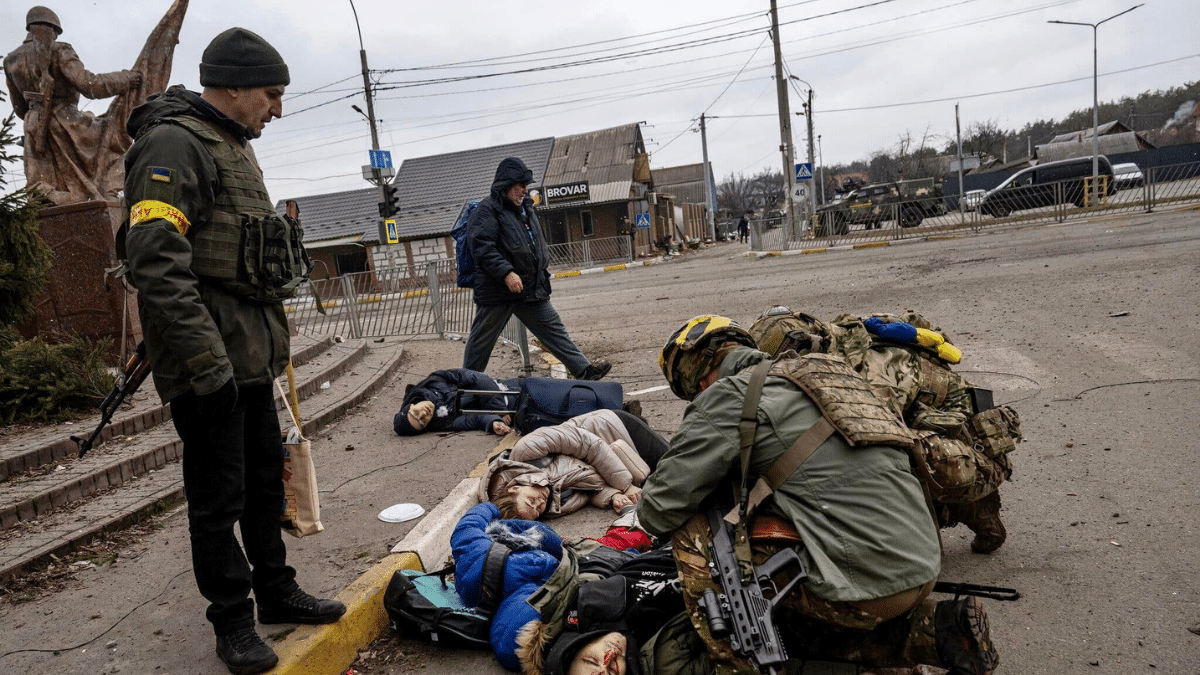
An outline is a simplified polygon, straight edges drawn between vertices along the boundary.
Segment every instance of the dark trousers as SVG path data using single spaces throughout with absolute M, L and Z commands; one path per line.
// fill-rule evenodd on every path
M 559 315 L 548 300 L 492 305 L 476 305 L 476 312 L 465 348 L 463 368 L 484 373 L 497 339 L 511 316 L 515 315 L 542 344 L 545 349 L 558 358 L 572 376 L 577 377 L 591 364 L 571 339 Z
M 669 447 L 669 442 L 648 426 L 642 419 L 624 410 L 614 410 L 633 440 L 635 449 L 639 455 L 647 464 L 652 472 Z
M 252 589 L 259 601 L 281 597 L 296 587 L 295 570 L 287 565 L 280 521 L 285 499 L 282 480 L 283 446 L 271 385 L 239 387 L 237 404 L 230 415 L 210 420 L 200 413 L 197 396 L 190 392 L 171 401 L 171 412 L 176 430 L 183 442 L 183 471 L 188 510 L 193 569 L 199 591 L 210 603 L 206 615 L 219 636 L 254 625 L 253 602 L 248 598 Z M 233 528 L 238 523 L 245 551 L 236 539 Z

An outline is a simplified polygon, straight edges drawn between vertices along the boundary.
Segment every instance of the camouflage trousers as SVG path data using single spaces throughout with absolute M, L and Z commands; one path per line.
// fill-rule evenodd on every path
M 812 594 L 804 585 L 798 585 L 778 607 L 775 618 L 789 658 L 853 662 L 869 667 L 910 667 L 918 664 L 939 665 L 934 638 L 934 601 L 927 597 L 934 584 L 932 579 L 924 586 L 880 600 L 854 603 L 829 601 Z M 759 672 L 751 661 L 734 653 L 728 640 L 713 637 L 699 600 L 707 589 L 718 590 L 708 569 L 710 532 L 707 515 L 698 513 L 672 534 L 672 542 L 687 611 L 692 624 L 707 648 L 713 666 L 718 675 L 751 675 Z M 754 540 L 750 546 L 754 565 L 761 564 L 791 542 Z M 781 588 L 790 580 L 784 574 L 772 581 Z
M 996 458 L 988 456 L 983 449 L 959 440 L 930 433 L 919 439 L 914 460 L 916 474 L 928 488 L 933 501 L 938 504 L 970 503 L 979 500 L 996 490 L 1012 472 L 1006 455 Z

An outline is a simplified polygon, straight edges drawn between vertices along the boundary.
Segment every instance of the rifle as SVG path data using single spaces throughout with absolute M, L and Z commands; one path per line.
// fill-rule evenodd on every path
M 81 458 L 90 450 L 102 431 L 111 421 L 113 416 L 127 397 L 133 395 L 145 379 L 150 369 L 144 342 L 139 342 L 134 353 L 119 376 L 113 388 L 99 406 L 102 416 L 100 423 L 86 440 L 74 435 L 69 437 L 78 444 L 80 448 L 79 457 Z
M 753 568 L 753 579 L 744 583 L 728 525 L 715 507 L 710 512 L 712 562 L 709 569 L 720 590 L 719 594 L 710 589 L 705 591 L 699 604 L 704 610 L 713 636 L 719 638 L 727 636 L 735 653 L 752 661 L 761 672 L 775 675 L 777 668 L 785 664 L 787 655 L 773 618 L 775 606 L 786 597 L 796 584 L 806 581 L 808 576 L 795 549 L 785 548 L 760 565 Z M 794 565 L 799 574 L 782 589 L 777 589 L 771 576 Z M 770 589 L 772 597 L 768 600 L 763 593 L 764 586 Z
M 960 583 L 937 581 L 932 592 L 951 594 L 957 597 L 963 595 L 975 596 L 1000 601 L 1016 601 L 1022 596 L 1016 589 L 967 583 Z

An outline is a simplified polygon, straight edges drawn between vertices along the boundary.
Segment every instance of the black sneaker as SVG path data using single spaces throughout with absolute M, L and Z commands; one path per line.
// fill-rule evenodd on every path
M 278 663 L 278 658 L 274 651 L 262 641 L 253 627 L 247 627 L 226 635 L 216 636 L 216 650 L 219 657 L 225 664 L 231 673 L 238 675 L 264 672 L 274 667 Z
M 936 647 L 941 667 L 948 669 L 949 675 L 990 675 L 1000 662 L 999 656 L 991 640 L 988 619 L 981 600 L 977 597 L 969 596 L 963 598 L 939 602 L 935 609 L 935 633 Z
M 602 379 L 611 369 L 611 363 L 602 360 L 590 363 L 576 379 L 581 380 L 591 380 L 593 381 Z
M 258 605 L 258 621 L 263 624 L 295 623 L 302 624 L 324 624 L 336 622 L 346 611 L 344 604 L 335 600 L 318 599 L 297 588 L 280 599 L 268 601 L 260 601 Z

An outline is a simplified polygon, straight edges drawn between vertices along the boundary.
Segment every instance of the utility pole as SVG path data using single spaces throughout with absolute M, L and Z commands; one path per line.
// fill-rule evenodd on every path
M 702 140 L 703 166 L 703 171 L 705 184 L 707 213 L 707 222 L 708 236 L 711 241 L 716 242 L 714 203 L 712 189 L 712 178 L 710 174 L 708 153 L 707 148 L 705 118 L 705 114 L 701 112 L 700 119 L 700 129 Z
M 787 83 L 783 75 L 780 39 L 776 0 L 771 0 L 771 10 L 772 32 L 780 127 L 781 151 L 783 162 L 783 173 L 786 187 L 787 227 L 795 240 L 801 240 L 803 233 L 795 217 L 795 207 L 792 197 L 794 186 L 794 165 Z
M 826 202 L 825 187 L 826 178 L 824 174 L 823 155 L 822 145 L 821 143 L 822 135 L 818 134 L 817 136 L 818 148 L 818 160 L 820 164 L 820 179 L 821 201 L 823 205 Z
M 959 104 L 956 103 L 955 108 L 958 167 L 958 185 L 959 207 L 961 218 L 961 222 L 965 222 L 965 208 L 963 188 L 963 161 L 961 131 L 959 112 Z
M 809 85 L 806 109 L 806 113 L 808 137 L 808 158 L 810 168 L 816 166 L 814 159 L 813 112 L 813 88 Z M 810 216 L 816 216 L 817 212 L 817 200 L 815 186 L 811 185 L 809 190 L 811 201 L 811 207 Z M 812 181 L 816 180 L 815 173 L 813 173 Z
M 367 111 L 366 115 L 369 123 L 373 150 L 380 150 L 369 75 L 369 71 L 367 58 L 356 11 L 352 0 L 350 1 L 360 42 L 360 58 L 362 69 L 362 74 Z M 384 204 L 388 199 L 385 183 L 380 168 L 372 166 L 371 172 L 372 176 L 371 180 L 377 187 L 379 204 Z M 387 255 L 385 247 L 389 243 L 384 218 L 382 214 L 377 224 L 380 249 Z

